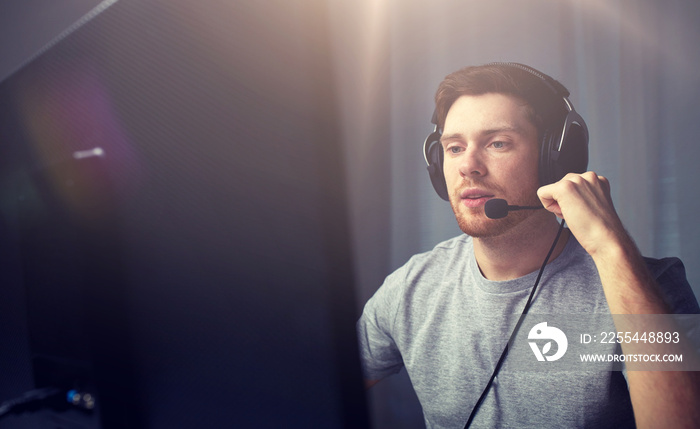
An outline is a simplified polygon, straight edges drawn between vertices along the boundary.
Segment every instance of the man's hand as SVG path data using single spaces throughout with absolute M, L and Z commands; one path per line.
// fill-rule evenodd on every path
M 647 269 L 641 254 L 632 239 L 627 233 L 614 208 L 610 192 L 610 184 L 606 178 L 590 171 L 582 174 L 569 173 L 558 182 L 542 187 L 538 191 L 538 196 L 546 209 L 565 220 L 571 232 L 595 262 L 610 309 L 613 314 L 643 314 L 666 313 L 668 310 L 654 281 Z
M 558 182 L 539 188 L 537 193 L 545 209 L 566 220 L 568 227 L 585 250 L 593 257 L 612 246 L 618 246 L 624 242 L 630 240 L 614 208 L 610 192 L 610 185 L 606 178 L 590 171 L 582 174 L 569 173 Z

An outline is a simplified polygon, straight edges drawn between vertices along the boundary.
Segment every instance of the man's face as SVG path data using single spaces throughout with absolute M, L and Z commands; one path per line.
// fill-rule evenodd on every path
M 494 220 L 486 218 L 483 205 L 491 198 L 502 198 L 512 205 L 540 205 L 536 192 L 539 186 L 538 174 L 539 146 L 536 127 L 528 118 L 524 102 L 517 98 L 505 94 L 490 93 L 476 96 L 460 96 L 448 111 L 441 140 L 444 152 L 444 173 L 452 207 L 461 230 L 472 237 L 490 237 L 500 235 L 514 227 L 533 214 L 533 210 L 511 212 L 503 219 Z

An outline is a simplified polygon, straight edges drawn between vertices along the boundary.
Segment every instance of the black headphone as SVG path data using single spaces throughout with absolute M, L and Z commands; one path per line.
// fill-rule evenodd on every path
M 568 98 L 570 93 L 562 84 L 549 76 L 533 68 L 519 63 L 499 62 L 487 64 L 511 67 L 525 71 L 539 78 L 546 87 L 557 97 L 561 98 L 567 113 L 562 126 L 554 125 L 548 125 L 543 135 L 539 163 L 539 178 L 541 186 L 556 182 L 565 176 L 568 172 L 581 173 L 586 172 L 588 161 L 588 129 L 583 119 L 574 109 Z M 438 129 L 437 111 L 434 111 L 431 122 L 435 125 L 435 130 L 426 138 L 423 149 L 429 175 L 434 189 L 442 199 L 449 201 L 449 196 L 443 172 L 443 150 L 440 141 L 442 130 Z

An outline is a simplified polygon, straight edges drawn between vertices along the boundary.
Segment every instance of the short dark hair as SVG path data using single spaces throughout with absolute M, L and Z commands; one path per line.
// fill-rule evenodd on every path
M 513 96 L 522 100 L 527 107 L 529 118 L 536 127 L 541 139 L 546 128 L 553 124 L 563 120 L 566 113 L 563 98 L 557 95 L 552 88 L 548 87 L 540 77 L 519 67 L 503 63 L 493 63 L 484 65 L 466 67 L 448 75 L 440 84 L 435 96 L 437 125 L 439 129 L 443 129 L 447 113 L 454 102 L 463 95 L 481 95 L 489 93 L 499 93 Z

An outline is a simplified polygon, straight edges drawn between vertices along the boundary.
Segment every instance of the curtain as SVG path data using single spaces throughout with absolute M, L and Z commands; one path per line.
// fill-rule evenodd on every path
M 692 218 L 700 210 L 700 176 L 694 163 L 700 159 L 700 72 L 700 3 L 693 0 L 527 0 L 460 1 L 376 0 L 346 1 L 328 0 L 334 62 L 343 128 L 341 137 L 345 148 L 358 285 L 358 309 L 376 291 L 386 275 L 407 261 L 411 255 L 431 249 L 437 243 L 460 233 L 449 205 L 437 197 L 428 180 L 421 149 L 424 138 L 432 131 L 431 118 L 435 88 L 446 74 L 464 66 L 497 61 L 523 62 L 546 73 L 568 86 L 575 109 L 584 117 L 590 130 L 589 169 L 609 178 L 617 211 L 644 255 L 653 257 L 678 256 L 683 260 L 696 295 L 700 294 L 700 228 Z M 405 374 L 377 385 L 371 392 L 375 427 L 423 427 L 422 416 Z

